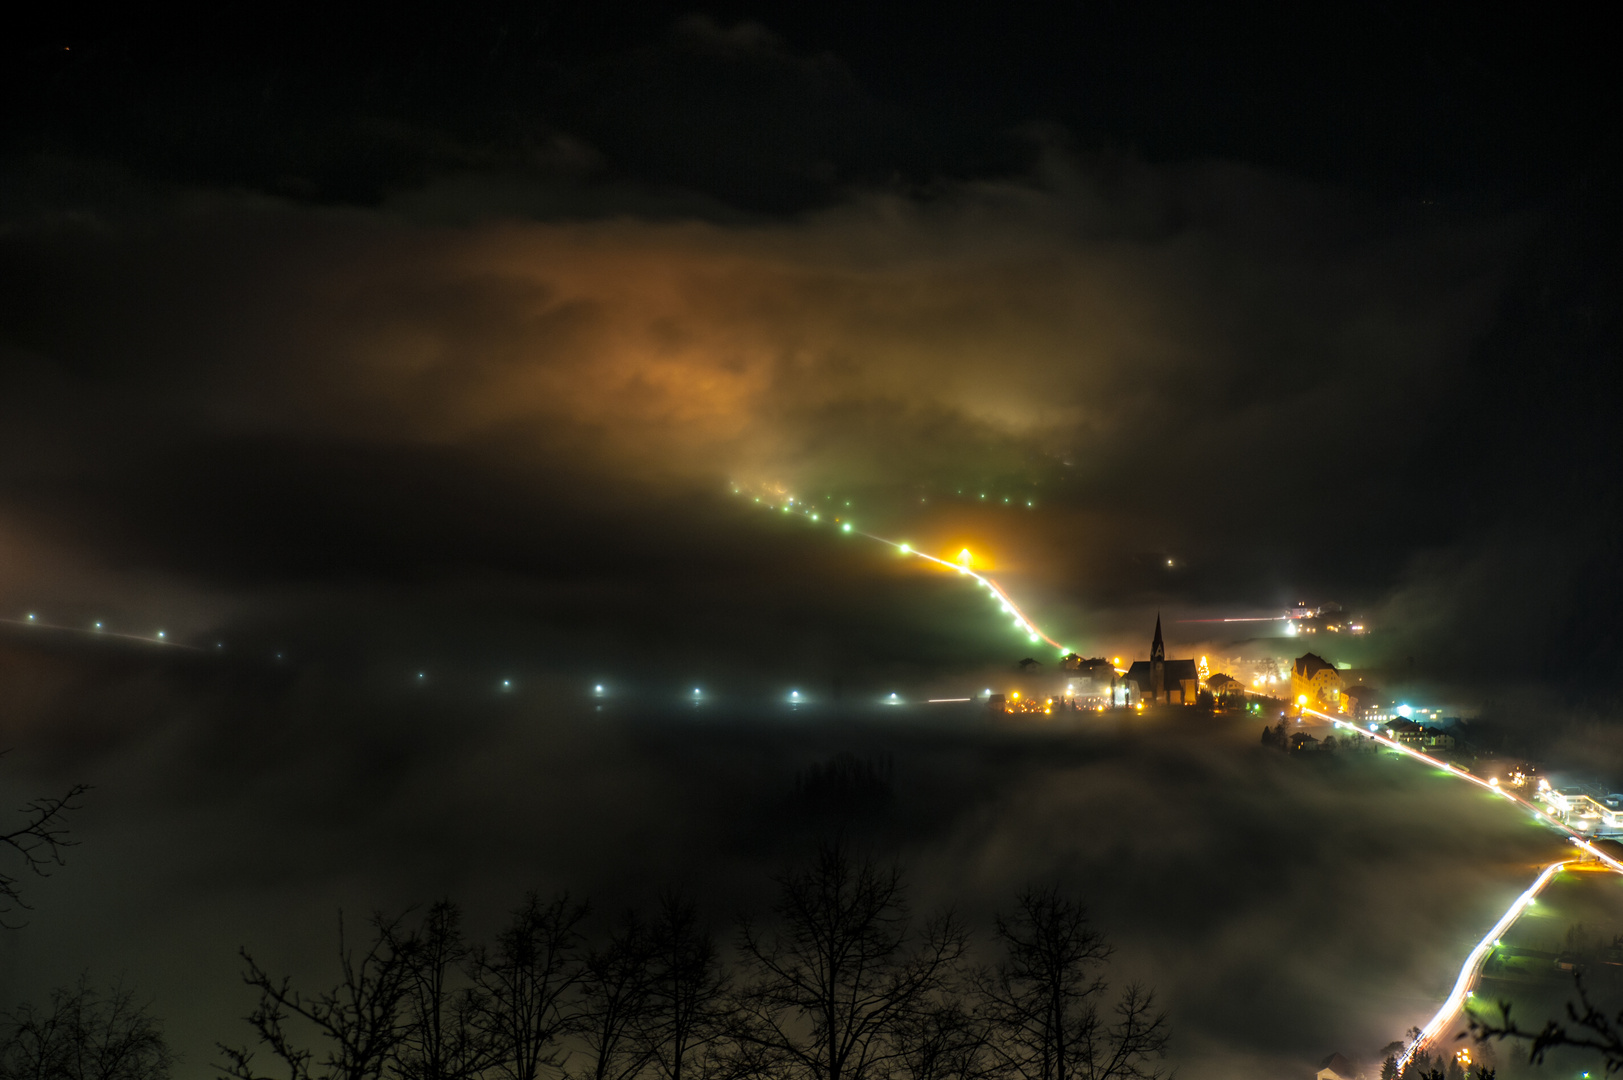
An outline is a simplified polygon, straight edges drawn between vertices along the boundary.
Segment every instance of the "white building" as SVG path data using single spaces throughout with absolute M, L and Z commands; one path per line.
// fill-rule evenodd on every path
M 1573 829 L 1598 834 L 1623 833 L 1623 795 L 1609 795 L 1599 798 L 1574 790 L 1562 791 L 1554 787 L 1546 780 L 1541 780 L 1534 797 L 1544 803 L 1548 814 L 1564 822 Z

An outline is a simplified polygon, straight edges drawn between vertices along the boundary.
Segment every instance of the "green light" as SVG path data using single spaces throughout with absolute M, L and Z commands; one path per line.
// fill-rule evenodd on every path
M 1033 633 L 1029 635 L 1029 640 L 1034 643 L 1039 640 L 1039 636 Z
M 847 533 L 852 531 L 852 526 L 849 522 L 842 525 L 842 531 Z

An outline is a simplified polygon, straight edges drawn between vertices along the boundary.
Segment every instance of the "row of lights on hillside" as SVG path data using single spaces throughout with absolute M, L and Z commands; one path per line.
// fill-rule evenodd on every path
M 57 629 L 59 627 L 50 627 L 50 625 L 39 621 L 37 613 L 31 612 L 25 615 L 25 622 L 31 625 L 42 626 Z M 103 621 L 93 621 L 89 629 L 96 632 L 101 632 L 105 629 Z M 159 629 L 154 633 L 154 640 L 167 641 L 166 631 Z M 216 646 L 223 647 L 223 643 Z M 63 627 L 59 629 L 72 629 Z
M 166 644 L 175 644 L 168 636 L 166 630 L 158 629 L 149 637 L 130 633 L 114 634 L 129 639 L 141 639 Z M 74 630 L 74 627 L 58 626 L 41 621 L 37 612 L 28 612 L 22 621 L 29 625 L 50 629 Z M 114 633 L 108 630 L 102 620 L 93 620 L 89 627 L 83 629 L 93 633 Z M 225 647 L 223 641 L 216 641 L 215 650 L 223 651 Z M 284 652 L 278 652 L 273 655 L 280 662 L 286 658 Z
M 808 704 L 810 700 L 797 689 L 791 689 L 784 700 L 792 706 Z M 595 684 L 592 688 L 592 697 L 599 699 L 605 699 L 610 693 L 604 684 Z M 704 689 L 696 687 L 691 690 L 690 699 L 697 705 L 705 699 Z M 900 705 L 904 703 L 897 692 L 892 692 L 881 701 L 887 705 Z M 506 690 L 510 685 L 508 680 L 503 680 L 502 686 Z M 424 677 L 423 673 L 419 673 L 419 680 Z

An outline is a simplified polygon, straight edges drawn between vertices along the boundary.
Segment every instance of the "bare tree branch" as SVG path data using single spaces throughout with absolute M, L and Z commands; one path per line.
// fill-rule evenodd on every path
M 21 862 L 21 872 L 47 878 L 54 867 L 65 865 L 65 850 L 78 843 L 70 838 L 65 815 L 82 807 L 81 798 L 90 788 L 86 785 L 75 785 L 62 797 L 38 797 L 18 809 L 23 821 L 0 835 L 0 850 L 9 850 L 14 862 Z M 0 869 L 0 928 L 17 929 L 24 923 L 7 921 L 6 916 L 17 910 L 31 910 L 21 897 L 21 877 Z
M 365 952 L 358 955 L 347 946 L 341 915 L 339 951 L 341 981 L 332 989 L 310 997 L 292 989 L 289 978 L 272 979 L 244 948 L 240 953 L 248 967 L 242 979 L 260 992 L 259 1004 L 246 1020 L 254 1029 L 261 1045 L 268 1046 L 290 1080 L 378 1080 L 391 1065 L 403 1033 L 401 1010 L 408 972 L 403 956 L 396 948 L 399 920 L 379 916 L 373 917 L 374 937 Z M 272 1080 L 255 1069 L 253 1051 L 219 1044 L 226 1063 L 215 1067 L 224 1075 L 238 1080 Z M 294 1017 L 312 1026 L 327 1045 L 319 1072 L 312 1070 L 316 1052 L 299 1044 L 287 1026 Z
M 1561 1046 L 1596 1051 L 1602 1056 L 1606 1074 L 1611 1075 L 1623 1071 L 1623 1009 L 1612 1017 L 1596 1008 L 1589 998 L 1580 974 L 1575 973 L 1574 978 L 1577 1000 L 1566 1003 L 1568 1022 L 1564 1024 L 1552 1018 L 1538 1031 L 1523 1030 L 1511 1017 L 1511 1003 L 1499 1001 L 1500 1021 L 1494 1024 L 1476 1015 L 1469 1017 L 1469 1032 L 1479 1043 L 1491 1039 L 1520 1038 L 1529 1040 L 1529 1063 L 1542 1063 L 1550 1050 Z

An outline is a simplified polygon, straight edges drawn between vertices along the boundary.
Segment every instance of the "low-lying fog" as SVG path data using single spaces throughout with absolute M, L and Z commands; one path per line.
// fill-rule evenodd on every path
M 1088 714 L 1055 722 L 995 722 L 972 706 L 835 709 L 597 707 L 579 681 L 536 681 L 505 695 L 341 679 L 317 669 L 152 656 L 13 638 L 6 643 L 6 794 L 51 792 L 77 780 L 95 785 L 72 824 L 80 845 L 51 880 L 24 882 L 35 908 L 26 927 L 0 936 L 4 1000 L 37 997 L 83 972 L 148 993 L 184 1058 L 181 1075 L 206 1076 L 216 1041 L 246 1042 L 251 993 L 239 983 L 238 949 L 312 984 L 332 972 L 338 912 L 396 911 L 449 895 L 464 904 L 474 936 L 488 935 L 529 886 L 589 898 L 599 914 L 650 901 L 668 883 L 693 893 L 719 927 L 768 903 L 771 875 L 834 830 L 907 869 L 920 911 L 952 903 L 985 938 L 992 915 L 1024 883 L 1058 881 L 1078 891 L 1118 950 L 1110 974 L 1153 983 L 1171 1012 L 1180 1076 L 1232 1078 L 1296 1074 L 1333 1050 L 1364 1056 L 1428 1018 L 1478 934 L 1561 848 L 1551 833 L 1497 799 L 1388 755 L 1289 756 L 1260 745 L 1258 719 L 1172 713 L 1124 722 Z M 805 793 L 806 770 L 845 753 L 889 772 L 892 799 Z

